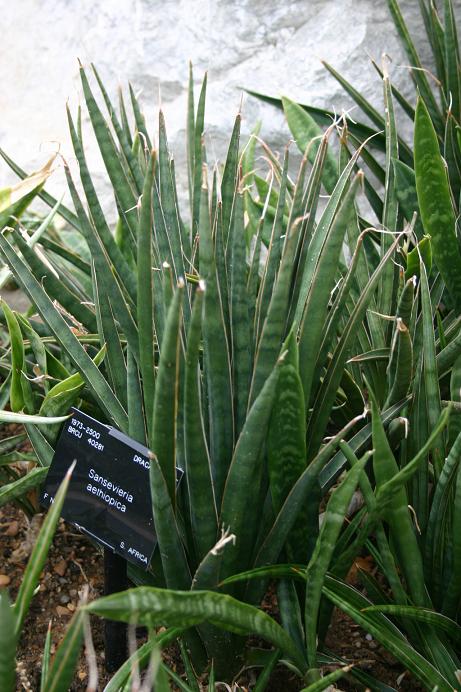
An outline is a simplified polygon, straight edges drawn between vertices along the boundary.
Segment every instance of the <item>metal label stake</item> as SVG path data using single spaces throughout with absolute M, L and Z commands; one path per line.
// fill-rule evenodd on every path
M 126 660 L 128 655 L 127 644 L 127 623 L 104 620 L 104 627 L 105 653 L 105 665 L 107 672 L 111 673 L 116 671 Z M 128 587 L 127 572 L 127 563 L 123 558 L 108 549 L 104 548 L 104 595 L 110 595 L 124 590 Z

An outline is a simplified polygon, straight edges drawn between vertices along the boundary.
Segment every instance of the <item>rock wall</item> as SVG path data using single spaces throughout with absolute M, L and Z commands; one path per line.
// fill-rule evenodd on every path
M 105 0 L 21 0 L 15 3 L 3 3 L 1 44 L 2 86 L 0 93 L 0 146 L 28 170 L 40 166 L 57 146 L 68 160 L 73 156 L 67 132 L 65 106 L 68 101 L 74 112 L 81 98 L 77 58 L 86 64 L 94 61 L 111 95 L 116 97 L 117 86 L 130 80 L 141 94 L 148 123 L 153 131 L 160 102 L 165 112 L 170 144 L 174 153 L 180 182 L 186 192 L 184 146 L 186 95 L 189 58 L 193 62 L 197 80 L 208 69 L 209 85 L 206 116 L 209 159 L 223 159 L 236 111 L 243 102 L 243 130 L 249 133 L 257 120 L 262 120 L 262 137 L 279 150 L 290 138 L 281 114 L 241 92 L 243 87 L 340 110 L 352 106 L 341 89 L 320 63 L 326 59 L 380 108 L 382 101 L 380 79 L 371 65 L 369 55 L 378 60 L 384 51 L 392 57 L 392 78 L 405 87 L 407 64 L 385 2 L 369 0 L 233 0 Z M 109 192 L 95 143 L 88 135 L 87 142 L 90 164 L 101 190 Z M 409 25 L 422 36 L 417 0 L 402 0 L 402 8 Z M 57 195 L 65 189 L 62 172 L 56 171 L 49 186 Z M 0 161 L 0 186 L 16 179 Z M 402 122 L 405 134 L 410 135 L 410 123 Z

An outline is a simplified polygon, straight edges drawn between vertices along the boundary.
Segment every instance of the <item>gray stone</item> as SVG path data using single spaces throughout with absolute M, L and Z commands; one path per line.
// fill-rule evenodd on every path
M 364 0 L 297 0 L 281 2 L 254 0 L 223 0 L 216 2 L 171 0 L 161 3 L 150 0 L 82 0 L 78 4 L 67 0 L 22 0 L 16 3 L 4 3 L 2 10 L 2 70 L 0 145 L 28 170 L 39 167 L 57 147 L 72 164 L 73 156 L 67 130 L 65 106 L 67 100 L 74 114 L 81 98 L 77 58 L 87 65 L 93 60 L 114 99 L 118 85 L 130 80 L 141 93 L 148 122 L 153 132 L 160 102 L 165 112 L 170 144 L 174 152 L 180 185 L 185 195 L 187 187 L 184 148 L 188 59 L 193 61 L 197 78 L 209 69 L 209 87 L 206 116 L 209 160 L 223 159 L 234 118 L 243 99 L 243 129 L 248 134 L 258 119 L 263 121 L 262 137 L 279 151 L 290 138 L 281 113 L 242 93 L 242 87 L 291 98 L 340 111 L 352 105 L 338 84 L 323 68 L 320 59 L 326 59 L 378 107 L 382 108 L 381 82 L 370 62 L 370 55 L 379 61 L 383 51 L 392 57 L 391 74 L 406 94 L 412 92 L 407 75 L 406 61 L 386 4 Z M 106 195 L 105 207 L 114 208 L 98 151 L 88 131 L 86 140 L 89 162 L 100 190 Z M 401 0 L 408 24 L 422 37 L 418 5 L 415 0 Z M 63 172 L 58 167 L 47 187 L 58 196 L 66 191 Z M 0 164 L 0 185 L 16 180 L 4 164 Z M 399 113 L 402 129 L 407 138 L 411 136 L 411 124 Z

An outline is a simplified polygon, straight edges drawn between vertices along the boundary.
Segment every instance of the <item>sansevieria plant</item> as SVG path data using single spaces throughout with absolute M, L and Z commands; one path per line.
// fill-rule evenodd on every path
M 413 399 L 415 383 L 427 382 L 428 360 L 415 378 L 413 362 L 421 364 L 422 343 L 434 333 L 424 262 L 416 261 L 421 282 L 416 298 L 412 276 L 406 280 L 398 265 L 415 226 L 398 224 L 398 200 L 391 159 L 397 143 L 390 84 L 385 81 L 387 161 L 385 201 L 373 198 L 382 215 L 380 224 L 370 224 L 359 211 L 358 198 L 372 189 L 357 165 L 366 148 L 350 153 L 342 138 L 338 162 L 328 143 L 342 123 L 333 123 L 325 133 L 309 132 L 303 141 L 303 157 L 295 181 L 289 175 L 289 150 L 281 161 L 264 146 L 267 174 L 255 168 L 257 136 L 240 149 L 240 114 L 236 120 L 223 170 L 207 168 L 204 131 L 206 78 L 196 108 L 191 77 L 188 114 L 189 209 L 187 221 L 179 206 L 174 165 L 169 153 L 164 120 L 161 112 L 155 149 L 132 88 L 133 129 L 121 95 L 118 112 L 94 71 L 110 120 L 103 115 L 84 69 L 80 68 L 85 102 L 114 193 L 115 228 L 105 217 L 86 162 L 80 114 L 69 123 L 83 196 L 64 162 L 74 210 L 58 207 L 58 212 L 86 243 L 85 252 L 78 256 L 62 238 L 43 236 L 37 252 L 11 223 L 0 236 L 0 254 L 34 305 L 27 317 L 2 306 L 11 344 L 1 362 L 9 377 L 9 397 L 14 419 L 24 422 L 40 467 L 31 486 L 42 481 L 60 430 L 53 417 L 66 415 L 72 404 L 117 427 L 151 449 L 151 500 L 158 545 L 149 573 L 130 572 L 138 588 L 90 603 L 85 610 L 111 618 L 167 628 L 157 641 L 154 636 L 135 657 L 146 664 L 152 649 L 179 637 L 185 657 L 200 674 L 210 661 L 215 679 L 229 681 L 255 656 L 246 650 L 246 635 L 255 634 L 268 640 L 274 648 L 256 660 L 262 666 L 261 690 L 279 659 L 319 690 L 349 668 L 318 681 L 322 665 L 339 660 L 321 650 L 331 611 L 324 596 L 334 603 L 350 599 L 360 613 L 364 602 L 342 581 L 360 550 L 377 535 L 386 542 L 385 512 L 400 511 L 407 535 L 417 539 L 403 492 L 409 477 L 420 468 L 421 448 L 407 448 L 408 473 L 398 470 L 384 432 L 398 449 L 406 429 L 399 412 Z M 443 690 L 456 683 L 453 670 L 432 661 L 451 660 L 451 650 L 430 622 L 412 647 L 381 612 L 368 615 L 367 624 L 405 652 L 404 663 L 424 682 Z M 297 570 L 283 568 L 277 591 L 281 625 L 259 608 L 276 563 L 301 563 L 302 586 L 296 585 Z M 420 431 L 424 455 L 435 448 L 448 420 L 433 409 L 437 429 Z M 352 496 L 359 486 L 367 505 L 348 527 L 344 523 Z M 127 662 L 106 689 L 129 684 L 132 668 Z M 289 126 L 305 117 L 295 104 L 290 104 Z M 370 677 L 357 668 L 350 672 L 371 687 Z M 176 490 L 176 466 L 184 470 L 181 492 Z M 420 578 L 411 594 L 421 596 L 425 588 Z M 54 208 L 57 201 L 41 190 L 42 198 Z M 395 569 L 389 575 L 399 578 L 389 550 L 384 556 Z M 318 208 L 323 190 L 329 195 L 322 212 Z M 327 507 L 319 532 L 320 505 Z M 26 175 L 2 153 L 20 176 Z

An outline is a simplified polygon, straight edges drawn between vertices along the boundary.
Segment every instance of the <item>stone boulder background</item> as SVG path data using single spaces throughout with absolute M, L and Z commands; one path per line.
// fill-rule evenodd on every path
M 0 145 L 28 171 L 38 168 L 58 146 L 66 159 L 72 160 L 65 110 L 67 100 L 74 113 L 81 98 L 77 57 L 86 65 L 94 61 L 113 99 L 119 86 L 130 80 L 137 91 L 141 91 L 144 113 L 153 132 L 160 102 L 165 113 L 170 145 L 175 157 L 179 182 L 186 195 L 185 137 L 188 61 L 192 59 L 197 82 L 208 69 L 209 81 L 206 116 L 209 160 L 223 160 L 236 111 L 243 102 L 243 131 L 249 133 L 258 119 L 262 121 L 261 136 L 279 151 L 290 138 L 282 114 L 242 93 L 242 86 L 273 95 L 286 95 L 294 99 L 340 111 L 352 105 L 341 89 L 320 63 L 325 58 L 381 109 L 381 80 L 371 65 L 369 55 L 378 60 L 384 51 L 392 58 L 391 72 L 393 80 L 409 93 L 406 61 L 386 4 L 370 0 L 299 0 L 280 2 L 256 0 L 220 0 L 206 2 L 198 0 L 169 0 L 161 3 L 154 0 L 81 0 L 77 3 L 66 0 L 23 0 L 2 6 L 2 87 L 0 91 Z M 113 204 L 96 145 L 89 132 L 86 141 L 90 166 L 109 209 Z M 402 0 L 402 9 L 413 34 L 423 35 L 417 0 Z M 55 172 L 48 186 L 58 196 L 66 190 L 62 171 Z M 0 161 L 0 186 L 16 179 Z M 411 137 L 411 124 L 401 117 L 404 134 Z

